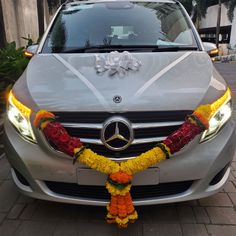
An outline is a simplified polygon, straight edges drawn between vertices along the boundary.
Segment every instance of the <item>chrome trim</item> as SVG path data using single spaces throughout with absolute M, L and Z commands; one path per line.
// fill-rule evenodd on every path
M 185 122 L 183 121 L 179 121 L 175 122 L 162 122 L 142 123 L 135 123 L 131 124 L 132 129 L 142 129 L 149 128 L 168 127 L 181 125 Z M 74 128 L 89 129 L 100 130 L 100 131 L 103 129 L 104 125 L 103 123 L 68 123 L 64 122 L 66 123 L 62 123 L 63 127 L 68 128 Z M 131 144 L 132 145 L 144 144 L 151 143 L 157 143 L 162 141 L 166 139 L 166 137 L 153 137 L 155 138 L 150 138 L 134 139 Z M 103 146 L 104 144 L 101 139 L 80 138 L 81 142 L 87 144 L 92 144 L 96 145 Z M 59 155 L 62 156 L 67 157 L 67 155 L 59 151 L 54 149 L 46 140 L 44 136 L 45 135 L 40 134 L 41 138 L 48 147 Z M 117 162 L 129 160 L 135 158 L 134 156 L 131 156 L 123 158 L 119 158 L 109 157 L 109 155 L 107 155 L 107 159 L 108 157 L 109 159 Z
M 103 125 L 104 124 L 100 124 L 84 123 L 62 123 L 62 126 L 68 128 L 80 128 L 95 129 L 102 129 Z
M 80 138 L 81 142 L 84 143 L 94 144 L 99 145 L 103 145 L 102 141 L 99 139 L 94 139 Z
M 131 145 L 141 144 L 150 143 L 158 142 L 162 141 L 166 139 L 166 137 L 154 137 L 156 138 L 151 138 L 137 139 L 133 140 L 132 144 Z M 86 143 L 94 144 L 99 145 L 104 145 L 100 139 L 92 139 L 80 138 L 81 142 Z
M 111 119 L 106 120 L 101 131 L 101 140 L 104 145 L 109 149 L 112 151 L 122 151 L 128 148 L 132 143 L 134 139 L 134 131 L 133 131 L 131 123 L 125 118 L 118 116 L 114 117 L 109 118 Z M 114 123 L 116 125 L 115 128 L 113 135 L 106 139 L 105 134 L 108 127 Z M 126 142 L 124 146 L 120 147 L 113 147 L 109 142 L 117 139 L 122 140 Z M 128 139 L 121 134 L 120 131 L 119 124 L 122 124 L 126 126 L 129 132 L 129 136 Z
M 139 139 L 135 139 L 132 143 L 132 145 L 141 144 L 150 143 L 159 142 L 164 140 L 168 137 L 156 137 L 154 138 L 149 138 Z
M 185 122 L 183 121 L 179 121 L 181 122 L 164 122 L 148 123 L 136 123 L 132 124 L 132 128 L 135 129 L 150 128 L 166 127 L 175 126 L 181 125 Z
M 179 122 L 164 122 L 146 123 L 133 123 L 132 126 L 133 129 L 152 128 L 164 127 L 175 126 L 181 125 L 185 122 L 181 121 Z M 85 123 L 63 123 L 61 124 L 65 127 L 72 128 L 79 128 L 96 129 L 101 129 L 103 128 L 103 124 L 97 123 L 99 124 Z

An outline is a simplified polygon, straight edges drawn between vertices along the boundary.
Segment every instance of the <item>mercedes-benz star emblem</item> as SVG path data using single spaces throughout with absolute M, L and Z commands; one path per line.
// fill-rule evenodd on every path
M 113 99 L 114 103 L 118 103 L 117 104 L 122 102 L 122 97 L 118 95 L 116 95 L 116 97 L 115 95 Z
M 134 135 L 133 130 L 129 121 L 121 117 L 116 116 L 118 117 L 113 117 L 109 119 L 104 123 L 103 128 L 101 132 L 101 139 L 104 145 L 109 149 L 113 151 L 120 151 L 124 150 L 130 146 L 134 138 Z

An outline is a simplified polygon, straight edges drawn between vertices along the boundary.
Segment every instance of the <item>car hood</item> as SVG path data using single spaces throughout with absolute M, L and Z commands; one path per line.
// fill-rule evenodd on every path
M 112 76 L 109 75 L 109 70 L 98 74 L 95 68 L 96 54 L 41 54 L 34 56 L 22 77 L 16 84 L 13 91 L 17 98 L 35 109 L 45 109 L 51 111 L 104 111 L 113 112 L 167 110 L 193 110 L 200 104 L 212 102 L 224 93 L 226 86 L 224 81 L 215 70 L 209 57 L 205 52 L 159 52 L 155 53 L 132 53 L 132 56 L 140 62 L 141 66 L 138 71 L 129 70 L 123 75 L 116 74 Z M 114 96 L 119 96 L 123 100 L 119 103 L 114 103 Z M 97 54 L 103 57 L 108 54 Z

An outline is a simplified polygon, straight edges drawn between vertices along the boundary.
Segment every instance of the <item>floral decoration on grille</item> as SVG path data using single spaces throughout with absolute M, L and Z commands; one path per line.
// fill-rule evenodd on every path
M 106 218 L 108 223 L 114 223 L 122 228 L 126 228 L 130 222 L 131 223 L 138 219 L 138 215 L 134 207 L 130 192 L 133 175 L 138 172 L 143 171 L 169 158 L 188 144 L 198 135 L 209 128 L 209 121 L 215 113 L 227 100 L 229 96 L 230 90 L 228 89 L 224 95 L 216 101 L 214 103 L 200 106 L 193 112 L 193 114 L 187 117 L 183 125 L 169 136 L 161 143 L 157 144 L 156 147 L 136 157 L 136 158 L 118 163 L 95 153 L 91 149 L 85 148 L 78 137 L 71 137 L 60 123 L 56 121 L 54 114 L 44 110 L 39 111 L 36 115 L 34 122 L 34 126 L 40 129 L 43 133 L 48 141 L 54 145 L 59 150 L 73 157 L 73 162 L 79 161 L 81 163 L 108 176 L 106 187 L 111 196 L 110 202 L 107 206 L 107 210 L 108 212 Z

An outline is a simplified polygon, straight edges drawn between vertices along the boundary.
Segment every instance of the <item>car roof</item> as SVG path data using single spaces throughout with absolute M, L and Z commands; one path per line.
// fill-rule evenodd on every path
M 101 3 L 106 2 L 104 3 L 109 2 L 155 2 L 159 3 L 157 2 L 164 3 L 174 3 L 178 1 L 172 0 L 87 0 L 83 1 L 73 0 L 69 0 L 64 4 L 69 5 L 77 4 L 92 3 Z

